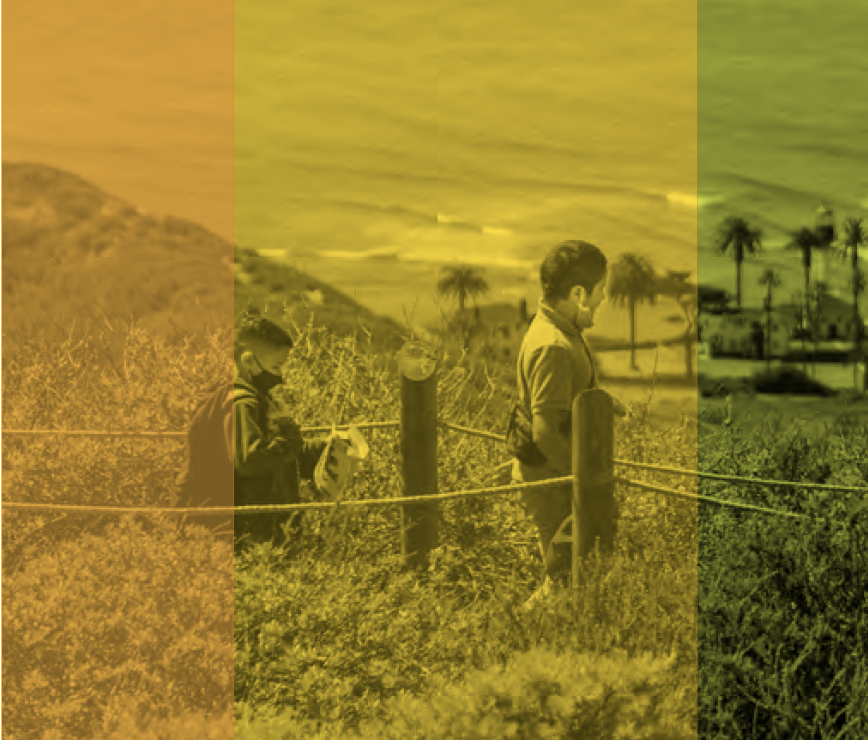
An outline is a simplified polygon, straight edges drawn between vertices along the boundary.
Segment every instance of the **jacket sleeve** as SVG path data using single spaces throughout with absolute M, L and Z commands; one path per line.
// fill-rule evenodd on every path
M 235 471 L 242 476 L 253 476 L 275 472 L 290 463 L 294 456 L 293 447 L 288 440 L 279 436 L 267 441 L 267 431 L 260 428 L 255 416 L 256 401 L 239 401 L 234 404 L 233 453 Z

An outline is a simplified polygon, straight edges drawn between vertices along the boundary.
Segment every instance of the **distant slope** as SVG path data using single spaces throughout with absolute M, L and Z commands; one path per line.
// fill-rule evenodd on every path
M 317 322 L 340 331 L 353 330 L 357 316 L 379 344 L 400 345 L 398 325 L 359 306 L 353 300 L 312 277 L 264 258 L 251 250 L 237 248 L 197 224 L 170 216 L 160 217 L 142 211 L 103 192 L 75 175 L 45 165 L 3 162 L 3 269 L 2 278 L 4 335 L 23 324 L 45 329 L 56 324 L 66 326 L 75 318 L 105 316 L 125 320 L 133 316 L 163 332 L 174 323 L 191 329 L 230 323 L 238 310 L 250 302 L 261 305 L 267 297 L 286 304 L 295 323 L 304 325 L 313 312 Z
M 245 306 L 252 305 L 266 310 L 266 314 L 279 318 L 284 317 L 301 328 L 312 318 L 316 326 L 325 326 L 340 335 L 352 334 L 360 327 L 359 336 L 376 349 L 391 350 L 400 348 L 408 332 L 392 319 L 376 314 L 326 283 L 287 265 L 276 262 L 260 255 L 254 250 L 237 247 L 235 251 L 235 310 L 240 312 Z

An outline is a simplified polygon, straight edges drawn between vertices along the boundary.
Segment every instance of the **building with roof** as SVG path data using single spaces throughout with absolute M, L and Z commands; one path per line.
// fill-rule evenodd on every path
M 769 318 L 763 308 L 749 307 L 740 309 L 731 307 L 722 310 L 718 307 L 700 313 L 699 326 L 699 341 L 704 344 L 710 357 L 730 357 L 763 358 L 767 347 L 771 358 L 784 358 L 802 350 L 803 341 L 810 342 L 805 350 L 829 350 L 843 352 L 852 348 L 855 335 L 852 305 L 835 295 L 824 295 L 820 302 L 819 313 L 815 302 L 810 306 L 810 315 L 814 316 L 813 327 L 803 324 L 802 318 L 806 307 L 790 303 L 773 307 L 768 328 Z M 766 343 L 766 331 L 770 328 L 769 344 Z

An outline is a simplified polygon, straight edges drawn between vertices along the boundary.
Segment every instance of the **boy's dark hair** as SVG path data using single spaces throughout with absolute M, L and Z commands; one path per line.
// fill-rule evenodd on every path
M 294 348 L 294 342 L 288 332 L 276 323 L 264 317 L 255 309 L 246 309 L 236 320 L 234 336 L 235 356 L 236 361 L 251 342 L 264 344 L 276 347 L 286 347 L 290 349 Z
M 551 250 L 543 262 L 540 272 L 540 277 L 544 298 L 549 301 L 565 299 L 575 285 L 582 286 L 589 294 L 605 276 L 609 261 L 597 246 L 583 241 L 571 240 L 560 243 Z

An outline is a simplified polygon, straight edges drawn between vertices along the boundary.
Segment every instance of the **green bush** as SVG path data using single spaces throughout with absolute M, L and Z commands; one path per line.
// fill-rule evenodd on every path
M 122 520 L 102 533 L 67 542 L 23 565 L 15 575 L 3 577 L 3 736 L 24 738 L 52 732 L 58 737 L 87 737 L 122 708 L 142 719 L 172 715 L 182 706 L 188 711 L 224 711 L 232 705 L 233 567 L 231 546 L 217 544 L 202 530 L 179 531 L 170 525 L 138 523 Z
M 752 380 L 745 378 L 710 378 L 704 375 L 700 374 L 698 378 L 698 389 L 701 396 L 707 398 L 724 398 L 729 395 L 736 393 L 750 393 L 755 390 Z
M 643 657 L 634 659 L 578 654 L 557 654 L 548 650 L 535 650 L 513 656 L 506 667 L 497 666 L 471 674 L 466 681 L 456 685 L 440 684 L 427 699 L 403 694 L 386 703 L 383 718 L 365 723 L 356 731 L 316 730 L 311 724 L 283 715 L 237 725 L 236 738 L 245 740 L 334 738 L 340 740 L 355 738 L 438 740 L 457 738 L 468 740 L 512 738 L 593 738 L 603 740 L 622 738 L 631 740 L 688 738 L 694 735 L 689 723 L 681 719 L 683 697 L 673 690 L 667 672 L 670 662 Z
M 593 738 L 597 740 L 679 740 L 696 736 L 691 724 L 679 718 L 684 698 L 671 684 L 671 660 L 618 656 L 603 658 L 593 655 L 554 652 L 542 649 L 514 655 L 506 666 L 496 666 L 484 671 L 475 671 L 463 683 L 451 684 L 441 681 L 426 699 L 403 693 L 385 703 L 382 719 L 369 721 L 353 731 L 338 723 L 323 729 L 297 711 L 276 712 L 253 719 L 241 713 L 233 725 L 231 717 L 190 716 L 156 721 L 142 729 L 129 717 L 111 734 L 102 735 L 98 740 L 166 740 L 183 737 L 192 740 L 221 740 L 233 737 L 237 740 L 444 740 L 452 738 L 467 740 L 518 738 L 529 740 L 552 738 Z
M 867 522 L 817 522 L 805 525 L 749 520 L 739 524 L 739 546 L 731 549 L 727 556 L 709 565 L 707 577 L 701 579 L 700 604 L 701 726 L 730 737 L 790 738 L 795 737 L 865 737 L 868 730 L 868 658 L 865 637 L 868 632 L 868 561 L 866 549 Z M 815 499 L 814 509 L 818 514 L 825 508 Z
M 862 515 L 851 520 L 847 511 L 865 499 L 863 494 L 753 485 L 735 487 L 724 482 L 704 481 L 705 494 L 812 517 L 802 520 L 709 507 L 699 511 L 699 558 L 700 730 L 703 737 L 766 738 L 861 738 L 868 732 L 868 676 L 865 648 L 868 631 L 868 565 L 865 546 L 868 524 Z M 720 473 L 776 480 L 865 487 L 867 471 L 868 429 L 845 419 L 830 428 L 821 440 L 809 440 L 800 431 L 771 427 L 745 439 L 735 427 L 717 436 L 714 445 L 702 444 L 701 467 Z
M 822 383 L 809 377 L 806 373 L 796 368 L 784 367 L 751 375 L 751 385 L 758 393 L 775 394 L 808 395 L 816 395 L 826 397 L 835 395 L 834 391 Z
M 578 729 L 587 709 L 601 706 L 600 718 L 657 712 L 623 737 L 680 737 L 691 727 L 703 737 L 859 737 L 865 735 L 865 601 L 864 523 L 846 517 L 861 495 L 686 479 L 670 472 L 630 469 L 627 477 L 681 490 L 829 519 L 816 526 L 617 487 L 621 513 L 615 556 L 604 564 L 590 562 L 574 600 L 568 593 L 526 613 L 518 609 L 540 582 L 541 560 L 534 530 L 517 494 L 447 502 L 440 505 L 440 543 L 425 573 L 412 573 L 401 565 L 399 508 L 306 512 L 288 546 L 255 548 L 237 556 L 196 528 L 180 531 L 154 518 L 137 524 L 100 517 L 60 517 L 11 511 L 4 515 L 4 732 L 11 737 L 226 737 L 230 727 L 241 737 L 400 737 L 416 723 L 432 738 L 491 732 L 491 736 L 542 737 L 546 716 L 551 737 L 619 737 L 611 723 L 598 735 Z M 228 373 L 229 334 L 195 335 L 180 330 L 170 339 L 157 339 L 135 325 L 124 330 L 91 323 L 55 344 L 33 335 L 17 337 L 20 351 L 3 356 L 4 426 L 80 428 L 181 429 L 189 417 L 197 389 Z M 844 418 L 819 441 L 773 426 L 748 439 L 734 426 L 698 440 L 695 424 L 654 430 L 639 407 L 635 419 L 616 422 L 616 458 L 683 468 L 699 469 L 752 477 L 859 487 L 868 479 L 868 429 Z M 9 438 L 3 445 L 4 497 L 22 501 L 153 506 L 164 501 L 181 458 L 178 441 Z M 311 325 L 296 327 L 299 340 L 286 369 L 289 385 L 279 398 L 303 425 L 399 419 L 399 386 L 388 356 L 375 356 L 363 330 L 344 337 Z M 441 419 L 501 433 L 513 387 L 489 366 L 476 366 L 448 358 L 437 377 Z M 441 491 L 490 486 L 505 452 L 496 443 L 443 429 L 437 483 Z M 349 496 L 363 500 L 402 494 L 399 432 L 384 428 L 366 433 L 374 454 L 360 469 Z M 654 671 L 649 656 L 668 656 Z M 570 664 L 589 668 L 583 679 Z M 697 634 L 702 640 L 697 679 Z

